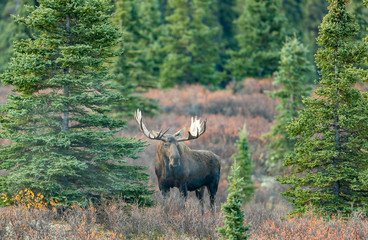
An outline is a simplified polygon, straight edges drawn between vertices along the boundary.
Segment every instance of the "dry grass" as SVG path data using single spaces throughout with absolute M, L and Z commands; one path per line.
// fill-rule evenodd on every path
M 76 239 L 160 239 L 164 240 L 181 239 L 220 239 L 216 229 L 223 225 L 222 214 L 219 207 L 213 214 L 207 207 L 203 216 L 201 212 L 201 208 L 196 199 L 190 199 L 185 203 L 176 191 L 166 200 L 157 194 L 155 195 L 156 205 L 149 208 L 141 208 L 135 205 L 129 205 L 121 201 L 107 202 L 96 208 L 91 206 L 87 208 L 83 208 L 76 206 L 61 213 L 44 208 L 5 207 L 0 209 L 0 239 Z M 265 206 L 253 203 L 245 208 L 246 219 L 245 224 L 252 223 L 251 237 L 258 240 L 265 239 L 296 240 L 309 239 L 313 240 L 322 239 L 340 240 L 355 239 L 368 239 L 368 220 L 357 215 L 347 220 L 336 218 L 328 221 L 311 215 L 303 217 L 290 219 L 285 216 L 290 209 L 284 205 L 274 206 L 272 210 Z
M 202 216 L 200 204 L 195 199 L 189 199 L 186 203 L 177 193 L 173 193 L 169 198 L 165 200 L 160 196 L 156 196 L 156 206 L 148 208 L 142 208 L 135 205 L 129 205 L 122 201 L 117 201 L 105 203 L 98 207 L 91 206 L 87 208 L 83 208 L 76 206 L 70 208 L 63 212 L 58 214 L 57 211 L 44 208 L 25 208 L 21 206 L 0 208 L 0 239 L 218 239 L 216 227 L 220 225 L 222 220 L 220 211 L 213 212 L 206 210 Z
M 217 238 L 216 226 L 220 224 L 221 219 L 220 212 L 211 213 L 208 209 L 203 216 L 201 213 L 201 208 L 198 202 L 194 199 L 189 199 L 185 204 L 181 197 L 177 194 L 171 194 L 170 198 L 163 200 L 160 196 L 156 196 L 157 203 L 154 207 L 148 208 L 141 208 L 134 206 L 127 210 L 125 203 L 113 203 L 107 210 L 108 221 L 111 231 L 117 232 L 122 236 L 134 237 L 146 239 L 179 239 L 183 238 L 194 239 L 212 239 Z
M 322 217 L 313 216 L 311 213 L 303 217 L 287 218 L 285 214 L 287 209 L 277 208 L 271 211 L 262 207 L 253 207 L 246 209 L 246 219 L 252 223 L 252 239 L 263 240 L 279 239 L 286 240 L 317 240 L 321 239 L 338 240 L 349 240 L 368 239 L 368 222 L 367 218 L 363 218 L 357 214 L 353 216 L 349 219 L 335 218 L 327 220 Z

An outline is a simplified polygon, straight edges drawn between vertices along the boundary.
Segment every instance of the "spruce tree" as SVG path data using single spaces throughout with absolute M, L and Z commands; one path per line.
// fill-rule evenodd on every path
M 367 37 L 368 19 L 368 10 L 364 5 L 362 1 L 358 0 L 352 0 L 348 7 L 349 7 L 349 10 L 353 16 L 356 20 L 359 26 L 359 33 L 357 34 L 357 38 L 358 40 L 362 40 L 366 35 Z
M 232 49 L 234 48 L 236 44 L 235 33 L 235 28 L 233 23 L 236 18 L 237 20 L 238 14 L 236 7 L 236 0 L 217 0 L 217 6 L 216 12 L 215 12 L 222 30 L 222 38 L 223 44 L 221 45 L 224 45 L 226 49 Z
M 279 113 L 271 130 L 265 137 L 271 141 L 268 147 L 271 151 L 269 155 L 269 159 L 272 166 L 278 170 L 280 170 L 281 165 L 286 156 L 293 152 L 296 139 L 288 134 L 286 127 L 297 115 L 298 111 L 304 107 L 303 102 L 303 98 L 308 97 L 311 92 L 311 88 L 309 84 L 314 71 L 314 66 L 307 60 L 308 52 L 302 43 L 300 43 L 296 37 L 287 39 L 281 51 L 280 56 L 281 54 L 278 70 L 275 74 L 276 76 L 273 84 L 280 87 L 280 89 L 270 93 L 269 95 L 273 98 L 280 100 L 280 104 L 276 109 Z
M 368 168 L 367 168 L 361 172 L 359 178 L 359 179 L 363 184 L 363 189 L 366 191 L 368 191 Z M 362 93 L 364 98 L 368 103 L 368 95 L 365 91 L 364 93 Z M 368 7 L 368 2 L 367 0 L 363 0 L 363 4 L 364 4 L 367 9 Z M 368 36 L 367 36 L 363 39 L 364 43 L 366 43 L 368 46 Z M 368 72 L 366 72 L 365 78 L 366 82 L 368 78 Z M 366 59 L 365 63 L 367 63 L 367 57 L 368 55 L 366 55 L 365 58 Z M 367 28 L 366 30 L 368 30 Z M 358 21 L 359 23 L 359 20 Z
M 0 2 L 0 53 L 1 51 L 0 60 L 0 73 L 3 73 L 7 67 L 13 52 L 12 49 L 12 43 L 16 40 L 25 39 L 30 37 L 30 31 L 24 26 L 16 24 L 12 16 L 13 15 L 19 15 L 24 16 L 25 12 L 25 4 L 30 5 L 35 5 L 35 1 L 31 0 L 9 0 Z
M 236 0 L 217 0 L 217 4 L 218 6 L 216 10 L 216 15 L 221 26 L 223 36 L 226 40 L 228 44 L 226 45 L 230 46 L 234 44 L 235 39 L 235 35 L 234 20 L 238 17 L 238 13 L 236 10 Z
M 318 48 L 316 41 L 318 34 L 318 27 L 321 22 L 323 18 L 328 12 L 327 6 L 328 8 L 328 1 L 314 0 L 305 0 L 303 7 L 303 26 L 304 30 L 302 38 L 304 43 L 310 51 L 309 57 L 307 58 L 311 61 L 314 61 L 314 56 Z
M 229 71 L 225 68 L 227 60 L 229 59 L 229 50 L 231 49 L 233 50 L 237 48 L 237 42 L 235 38 L 236 30 L 234 23 L 233 24 L 234 20 L 238 18 L 239 11 L 237 8 L 237 0 L 217 0 L 217 5 L 213 9 L 221 30 L 219 37 L 216 38 L 216 42 L 219 47 L 220 60 L 216 68 L 219 71 L 223 73 L 223 75 L 220 83 L 220 87 L 225 87 L 231 79 L 231 76 L 229 75 Z
M 246 77 L 266 77 L 272 74 L 277 68 L 280 56 L 279 55 L 279 51 L 285 38 L 285 17 L 281 12 L 281 0 L 268 0 L 264 1 L 256 0 L 244 0 L 244 7 L 242 12 L 239 17 L 235 22 L 237 30 L 236 38 L 238 42 L 239 49 L 230 52 L 230 58 L 228 61 L 226 68 L 230 71 L 232 75 L 238 82 Z
M 291 136 L 299 138 L 293 154 L 285 160 L 285 166 L 293 166 L 294 170 L 290 175 L 280 178 L 281 183 L 292 185 L 283 195 L 296 206 L 294 213 L 304 213 L 310 205 L 315 211 L 330 215 L 336 213 L 349 214 L 354 209 L 367 209 L 368 189 L 365 189 L 362 177 L 368 166 L 367 138 L 368 134 L 368 105 L 366 95 L 354 87 L 356 83 L 365 77 L 366 73 L 357 67 L 363 62 L 367 55 L 367 44 L 358 43 L 354 40 L 358 32 L 359 27 L 346 9 L 347 2 L 342 0 L 330 0 L 329 12 L 324 18 L 320 28 L 318 43 L 321 47 L 317 52 L 316 61 L 321 74 L 320 87 L 314 91 L 314 95 L 304 101 L 305 107 L 290 125 L 288 130 Z
M 165 21 L 168 11 L 168 0 L 158 0 L 159 4 L 160 16 L 160 24 L 166 24 L 166 19 Z
M 11 144 L 0 149 L 0 167 L 9 171 L 4 182 L 0 181 L 7 189 L 8 193 L 15 194 L 20 190 L 27 188 L 33 191 L 64 202 L 68 204 L 74 202 L 86 203 L 90 199 L 121 197 L 128 201 L 149 201 L 151 192 L 145 184 L 149 176 L 141 171 L 146 167 L 127 165 L 127 158 L 136 159 L 136 154 L 141 151 L 145 143 L 131 138 L 115 136 L 125 126 L 125 122 L 107 117 L 111 103 L 122 100 L 121 95 L 110 91 L 108 83 L 111 79 L 105 61 L 115 55 L 110 49 L 118 43 L 119 31 L 110 22 L 107 13 L 110 9 L 109 2 L 105 0 L 40 0 L 38 5 L 27 17 L 17 19 L 28 27 L 37 31 L 31 39 L 19 41 L 15 45 L 13 58 L 8 69 L 1 78 L 4 83 L 14 86 L 14 94 L 8 96 L 8 103 L 1 108 L 2 114 L 0 120 L 1 127 L 0 138 L 11 140 Z
M 242 181 L 237 183 L 239 186 L 239 191 L 242 196 L 243 200 L 243 205 L 250 201 L 253 196 L 255 188 L 251 179 L 252 174 L 253 170 L 253 164 L 250 155 L 247 137 L 246 125 L 244 123 L 243 129 L 239 133 L 239 138 L 236 144 L 238 152 L 233 155 L 234 162 L 239 168 L 239 173 L 239 177 L 242 178 Z M 232 174 L 237 174 L 236 172 Z
M 222 205 L 223 216 L 224 220 L 224 226 L 218 229 L 218 230 L 223 237 L 222 239 L 242 240 L 247 239 L 251 236 L 246 232 L 250 230 L 251 225 L 244 226 L 244 219 L 245 221 L 244 211 L 242 210 L 243 200 L 242 189 L 243 183 L 243 179 L 240 174 L 240 168 L 235 161 L 231 169 L 231 173 L 229 177 L 229 184 L 227 201 Z
M 116 1 L 116 7 L 115 20 L 119 25 L 122 31 L 124 41 L 122 41 L 119 48 L 123 52 L 117 59 L 115 63 L 113 72 L 115 76 L 116 83 L 116 87 L 124 97 L 124 101 L 118 103 L 114 110 L 116 116 L 133 116 L 135 109 L 139 108 L 150 114 L 156 114 L 159 105 L 152 99 L 143 98 L 140 94 L 158 86 L 158 48 L 155 44 L 160 33 L 158 31 L 160 16 L 158 6 L 159 8 L 158 0 L 144 0 L 138 1 L 130 0 Z
M 220 63 L 220 47 L 217 43 L 216 38 L 221 35 L 219 25 L 212 8 L 215 0 L 195 0 L 191 1 L 181 0 L 168 0 L 168 6 L 171 11 L 166 18 L 167 24 L 164 25 L 163 36 L 161 39 L 163 46 L 163 53 L 166 57 L 163 62 L 160 68 L 160 82 L 162 87 L 172 87 L 178 84 L 199 83 L 205 85 L 217 85 L 221 79 L 221 74 L 216 70 L 216 66 Z
M 304 32 L 302 32 L 306 30 L 303 27 L 304 17 L 303 13 L 303 9 L 305 5 L 306 0 L 283 0 L 282 3 L 282 11 L 284 14 L 287 20 L 285 26 L 286 24 L 286 30 L 288 34 L 288 35 L 297 34 L 297 36 L 301 36 Z

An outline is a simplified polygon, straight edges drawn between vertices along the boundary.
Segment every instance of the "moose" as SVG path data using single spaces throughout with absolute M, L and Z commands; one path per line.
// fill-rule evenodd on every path
M 185 127 L 172 135 L 166 133 L 169 129 L 165 131 L 149 131 L 144 124 L 142 120 L 142 114 L 138 108 L 135 113 L 135 118 L 142 133 L 148 138 L 152 140 L 160 140 L 157 149 L 155 163 L 155 172 L 158 179 L 159 188 L 165 199 L 171 188 L 177 187 L 186 200 L 188 191 L 195 191 L 197 197 L 201 203 L 203 212 L 203 194 L 206 186 L 210 197 L 210 206 L 213 211 L 215 196 L 218 188 L 220 173 L 220 157 L 210 151 L 200 150 L 192 150 L 182 142 L 196 139 L 206 131 L 206 120 L 202 121 L 196 117 L 191 119 L 191 125 L 188 131 L 188 137 L 183 139 Z

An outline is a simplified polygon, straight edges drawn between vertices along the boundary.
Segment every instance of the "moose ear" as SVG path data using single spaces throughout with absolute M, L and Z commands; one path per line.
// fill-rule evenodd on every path
M 185 128 L 182 129 L 174 134 L 174 135 L 176 138 L 180 138 L 183 137 L 185 130 Z

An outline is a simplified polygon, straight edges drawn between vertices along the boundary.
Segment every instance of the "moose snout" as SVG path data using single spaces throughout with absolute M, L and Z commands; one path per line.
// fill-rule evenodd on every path
M 175 167 L 173 168 L 178 167 L 180 166 L 180 158 L 176 157 L 171 157 L 169 158 L 170 162 L 169 160 L 169 166 L 171 167 Z

